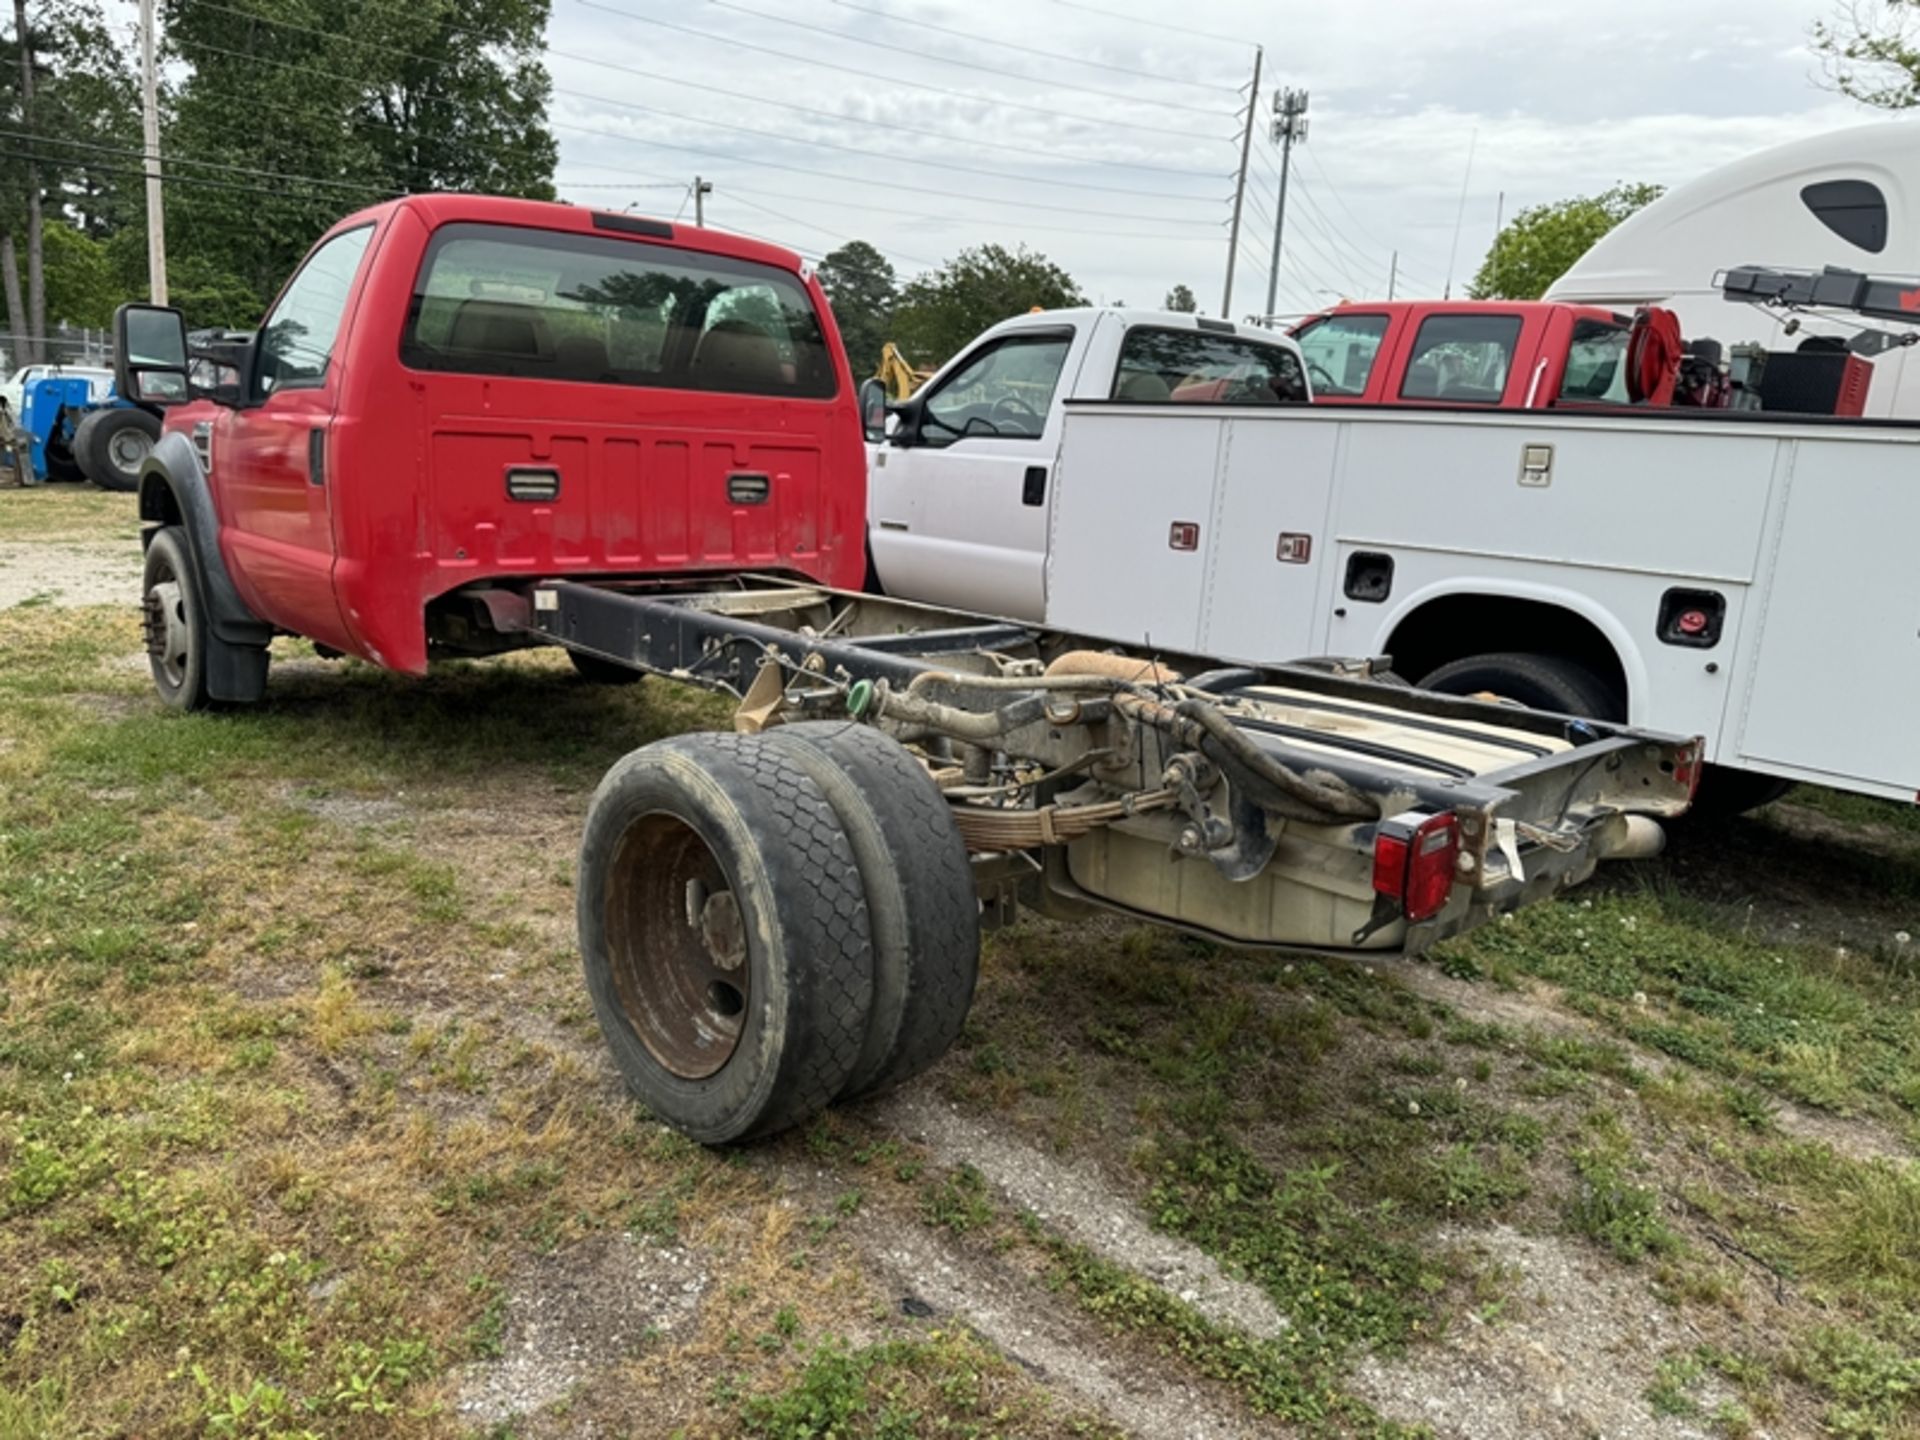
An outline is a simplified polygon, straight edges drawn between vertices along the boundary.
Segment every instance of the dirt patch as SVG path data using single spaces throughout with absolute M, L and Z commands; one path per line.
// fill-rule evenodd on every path
M 928 1318 L 962 1321 L 1049 1388 L 1088 1403 L 1143 1440 L 1219 1440 L 1288 1433 L 1284 1427 L 1236 1416 L 1207 1392 L 1168 1374 L 1165 1367 L 1143 1363 L 998 1259 L 956 1253 L 931 1232 L 912 1223 L 878 1220 L 855 1227 L 854 1236 L 904 1312 Z
M 1701 1337 L 1674 1312 L 1654 1299 L 1642 1279 L 1571 1241 L 1526 1235 L 1498 1226 L 1486 1231 L 1443 1233 L 1438 1239 L 1466 1251 L 1477 1264 L 1500 1266 L 1515 1277 L 1513 1291 L 1496 1319 L 1468 1312 L 1442 1341 L 1397 1360 L 1367 1359 L 1355 1372 L 1354 1387 L 1393 1419 L 1429 1425 L 1439 1440 L 1536 1440 L 1542 1436 L 1605 1436 L 1609 1440 L 1706 1440 L 1708 1432 L 1688 1419 L 1656 1415 L 1645 1397 L 1663 1353 L 1696 1345 Z
M 928 1086 L 918 1086 L 893 1094 L 869 1107 L 869 1117 L 929 1146 L 944 1164 L 969 1163 L 1012 1202 L 1105 1257 L 1146 1276 L 1209 1319 L 1266 1340 L 1285 1332 L 1289 1323 L 1263 1291 L 1245 1281 L 1228 1276 L 1213 1258 L 1190 1244 L 1153 1229 L 1120 1187 L 1090 1167 L 1070 1164 L 962 1114 L 957 1108 L 940 1102 Z
M 482 1424 L 495 1424 L 537 1411 L 567 1396 L 576 1385 L 632 1356 L 643 1345 L 670 1334 L 696 1314 L 709 1280 L 703 1259 L 691 1250 L 674 1246 L 654 1248 L 623 1234 L 594 1238 L 525 1267 L 508 1280 L 502 1355 L 498 1360 L 468 1367 L 460 1382 L 459 1413 Z
M 138 543 L 40 543 L 0 541 L 0 610 L 31 600 L 66 608 L 99 605 L 134 605 L 139 599 L 143 558 Z

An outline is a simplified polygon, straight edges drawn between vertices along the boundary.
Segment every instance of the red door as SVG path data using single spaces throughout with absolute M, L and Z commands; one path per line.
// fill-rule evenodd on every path
M 348 648 L 348 636 L 335 599 L 332 574 L 334 557 L 327 460 L 329 433 L 340 388 L 345 323 L 375 228 L 370 222 L 330 236 L 313 251 L 282 294 L 261 328 L 249 391 L 242 406 L 222 416 L 215 426 L 212 476 L 222 521 L 222 552 L 239 592 L 253 612 L 271 623 L 338 648 Z

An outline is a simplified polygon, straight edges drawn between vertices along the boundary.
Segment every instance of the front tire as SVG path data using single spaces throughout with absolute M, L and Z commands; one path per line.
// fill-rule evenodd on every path
M 1533 653 L 1501 652 L 1466 657 L 1438 667 L 1419 681 L 1420 688 L 1460 696 L 1493 696 L 1528 708 L 1607 721 L 1623 721 L 1626 716 L 1625 698 L 1587 667 L 1560 656 Z
M 834 1100 L 860 1060 L 873 991 L 868 918 L 854 852 L 826 796 L 788 754 L 756 737 L 698 734 L 665 740 L 633 752 L 610 769 L 591 802 L 579 856 L 578 927 L 589 995 L 618 1069 L 639 1099 L 661 1119 L 704 1144 L 726 1144 L 774 1133 L 805 1121 Z
M 142 586 L 143 623 L 151 672 L 160 697 L 169 707 L 184 711 L 205 710 L 212 702 L 206 683 L 209 636 L 203 589 L 181 527 L 169 526 L 156 530 L 146 550 Z

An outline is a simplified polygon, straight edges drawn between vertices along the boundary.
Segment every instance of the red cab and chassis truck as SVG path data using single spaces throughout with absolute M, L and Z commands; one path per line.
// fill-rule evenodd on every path
M 476 197 L 407 197 L 341 220 L 311 252 L 251 338 L 189 350 L 176 311 L 129 306 L 116 318 L 121 393 L 167 405 L 165 430 L 141 476 L 147 647 L 160 695 L 177 708 L 261 701 L 275 634 L 416 675 L 433 659 L 560 644 L 590 680 L 666 675 L 738 696 L 734 735 L 687 735 L 641 748 L 614 765 L 594 796 L 581 846 L 577 917 L 588 986 L 611 1050 L 632 1087 L 655 1112 L 700 1140 L 726 1143 L 795 1124 L 833 1101 L 893 1086 L 934 1061 L 958 1034 L 974 984 L 979 929 L 1029 904 L 1051 914 L 1129 914 L 1240 944 L 1408 954 L 1587 876 L 1602 857 L 1648 853 L 1698 776 L 1698 742 L 1375 684 L 1366 662 L 1224 668 L 1201 657 L 1128 655 L 1043 629 L 862 595 L 865 462 L 854 384 L 820 285 L 791 252 L 721 233 L 559 205 Z M 201 391 L 188 378 L 194 364 L 233 382 Z

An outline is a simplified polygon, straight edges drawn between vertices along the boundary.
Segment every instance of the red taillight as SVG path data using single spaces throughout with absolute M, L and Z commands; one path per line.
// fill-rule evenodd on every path
M 1414 811 L 1380 823 L 1374 851 L 1373 890 L 1399 903 L 1409 923 L 1424 921 L 1440 913 L 1450 893 L 1458 863 L 1460 833 L 1457 817 L 1450 812 L 1432 815 Z
M 1676 783 L 1686 786 L 1689 805 L 1696 798 L 1703 770 L 1704 740 L 1698 739 L 1682 748 L 1674 764 L 1673 777 Z

